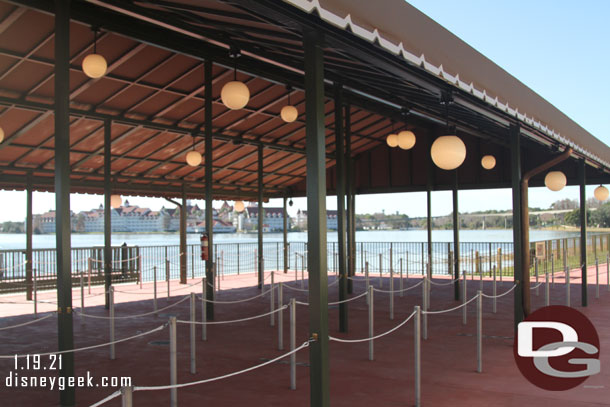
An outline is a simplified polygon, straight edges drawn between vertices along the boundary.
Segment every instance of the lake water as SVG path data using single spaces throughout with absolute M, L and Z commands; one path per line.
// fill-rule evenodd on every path
M 356 231 L 356 239 L 359 242 L 427 242 L 427 232 L 422 230 L 394 231 Z M 179 235 L 175 234 L 112 234 L 112 244 L 118 246 L 124 242 L 129 245 L 150 246 L 179 245 Z M 460 231 L 460 242 L 513 242 L 512 230 L 466 230 Z M 86 247 L 101 246 L 105 243 L 103 234 L 72 234 L 72 247 Z M 0 249 L 6 250 L 13 249 L 25 249 L 25 234 L 0 234 Z M 554 231 L 548 230 L 531 230 L 530 235 L 530 240 L 535 241 L 579 236 L 577 232 Z M 257 234 L 215 234 L 214 243 L 257 242 Z M 33 235 L 33 247 L 36 249 L 55 248 L 55 235 Z M 452 242 L 453 234 L 452 230 L 434 230 L 432 236 L 433 242 Z M 288 241 L 293 242 L 307 242 L 307 232 L 294 232 L 288 234 Z M 265 242 L 282 242 L 282 233 L 266 233 L 262 236 Z M 187 244 L 199 244 L 199 234 L 188 234 L 187 239 Z M 327 238 L 329 242 L 337 241 L 337 232 L 329 232 Z

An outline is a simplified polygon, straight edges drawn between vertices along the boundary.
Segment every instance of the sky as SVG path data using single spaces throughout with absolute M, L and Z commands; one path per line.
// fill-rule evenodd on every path
M 409 0 L 411 4 L 449 30 L 535 91 L 604 143 L 610 145 L 610 82 L 607 77 L 610 64 L 610 25 L 607 20 L 610 15 L 610 1 L 600 0 L 494 0 Z M 405 213 L 411 217 L 426 216 L 426 193 L 357 196 L 356 213 L 374 213 L 383 210 L 387 213 Z M 509 210 L 512 205 L 511 190 L 460 191 L 460 213 L 494 209 Z M 3 209 L 0 213 L 0 221 L 25 219 L 26 192 L 0 191 L 0 200 Z M 578 199 L 578 187 L 566 187 L 562 191 L 552 192 L 544 188 L 530 188 L 530 206 L 545 208 L 561 198 Z M 103 196 L 83 195 L 71 195 L 71 209 L 76 212 L 98 207 L 103 201 Z M 452 211 L 450 192 L 433 192 L 432 197 L 433 216 L 447 215 Z M 55 196 L 48 193 L 34 193 L 33 202 L 34 213 L 41 213 L 55 208 Z M 174 207 L 171 203 L 161 199 L 126 197 L 131 204 L 158 210 L 163 206 Z M 306 198 L 295 198 L 289 213 L 294 216 L 298 209 L 306 209 Z M 327 197 L 327 209 L 337 209 L 336 197 Z M 281 206 L 282 201 L 273 199 L 268 206 Z M 595 185 L 587 188 L 587 197 L 592 196 Z M 222 202 L 216 202 L 214 206 L 220 206 Z

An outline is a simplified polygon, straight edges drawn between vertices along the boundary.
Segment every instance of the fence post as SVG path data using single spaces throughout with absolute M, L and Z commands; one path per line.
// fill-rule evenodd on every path
M 207 298 L 206 293 L 207 279 L 204 277 L 202 280 L 202 300 L 201 304 L 202 310 L 202 325 L 201 340 L 206 342 L 207 338 Z
M 466 304 L 467 299 L 467 278 L 466 269 L 462 270 L 463 275 L 462 292 L 462 305 L 463 303 L 462 312 L 462 321 L 463 325 L 467 325 L 467 308 L 465 304 Z
M 177 385 L 177 348 L 176 317 L 171 315 L 169 318 L 169 325 L 170 343 L 169 347 L 170 355 L 170 385 Z M 177 407 L 177 388 L 174 387 L 170 389 L 170 407 Z
M 480 373 L 482 372 L 482 292 L 480 289 L 477 294 L 477 372 Z
M 414 307 L 415 312 L 414 329 L 414 378 L 415 382 L 414 384 L 415 402 L 415 406 L 419 407 L 421 402 L 421 336 L 420 332 L 421 328 L 421 310 L 419 306 Z
M 496 276 L 496 268 L 497 267 L 493 266 L 493 294 L 492 292 L 493 298 L 493 313 L 496 313 L 497 311 L 497 300 L 496 295 L 497 295 Z
M 110 359 L 115 361 L 115 346 L 114 342 L 115 338 L 115 330 L 114 307 L 114 287 L 110 285 L 109 292 L 109 305 L 110 327 Z
M 195 293 L 191 291 L 190 300 L 190 372 L 195 375 L 196 371 L 196 358 L 195 351 L 196 353 L 195 340 L 195 332 L 196 312 L 195 303 L 196 305 Z
M 274 305 L 275 300 L 274 293 L 275 288 L 274 281 L 274 273 L 275 272 L 271 271 L 270 295 L 270 326 L 275 326 L 275 313 L 273 312 L 275 308 L 275 303 Z
M 295 298 L 291 298 L 290 303 L 290 350 L 294 351 L 296 347 L 296 305 Z M 296 390 L 296 354 L 292 353 L 290 356 L 290 386 L 291 390 Z
M 124 407 L 133 407 L 133 387 L 131 386 L 125 386 L 121 388 L 121 406 Z
M 428 292 L 427 287 L 427 276 L 423 276 L 422 291 L 422 300 L 423 322 L 422 326 L 423 338 L 425 340 L 427 340 L 428 335 L 427 334 L 427 313 L 426 315 L 427 307 L 427 302 L 428 304 L 427 296 Z
M 374 296 L 373 298 L 374 291 L 374 287 L 369 285 L 368 290 L 368 330 L 369 338 L 372 338 L 374 335 Z M 369 359 L 370 361 L 374 360 L 374 341 L 369 339 Z
M 283 339 L 283 309 L 282 311 L 283 303 L 283 283 L 279 281 L 278 290 L 278 346 L 278 350 L 284 350 Z

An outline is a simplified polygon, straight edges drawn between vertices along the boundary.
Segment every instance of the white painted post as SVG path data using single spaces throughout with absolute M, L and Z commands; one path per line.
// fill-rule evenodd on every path
M 271 271 L 270 295 L 270 326 L 275 326 L 275 313 L 273 312 L 275 308 L 275 300 L 274 293 L 275 289 L 274 280 L 274 273 L 275 272 Z
M 374 291 L 374 287 L 369 285 L 368 290 L 368 320 L 369 325 L 368 326 L 368 330 L 369 338 L 372 338 L 374 335 L 374 296 L 373 297 Z M 374 341 L 369 339 L 369 359 L 370 361 L 374 360 Z
M 492 285 L 493 291 L 492 293 L 493 297 L 493 313 L 496 313 L 497 311 L 497 301 L 496 294 L 497 296 L 496 273 L 496 267 L 494 264 L 493 269 L 493 287 Z
M 172 315 L 169 319 L 169 325 L 170 343 L 169 347 L 170 355 L 170 385 L 177 385 L 177 343 L 176 317 Z M 170 389 L 170 407 L 177 407 L 177 388 L 174 387 Z
M 121 407 L 133 407 L 133 387 L 131 386 L 125 386 L 121 388 Z
M 421 328 L 421 310 L 419 306 L 414 307 L 416 313 L 414 323 L 414 376 L 415 384 L 414 382 L 415 404 L 416 407 L 420 407 L 421 403 L 421 336 L 420 332 Z
M 207 319 L 207 296 L 206 292 L 207 280 L 205 277 L 202 280 L 202 300 L 201 304 L 202 312 L 202 320 L 203 324 L 202 325 L 201 340 L 203 341 L 207 341 L 207 323 L 206 325 Z
M 283 307 L 283 283 L 279 281 L 278 290 L 278 310 L 279 308 L 278 315 L 278 350 L 284 350 L 283 339 L 283 310 L 280 309 Z
M 548 273 L 545 273 L 545 306 L 549 306 L 550 304 L 550 295 L 549 278 Z
M 195 293 L 191 291 L 190 302 L 190 362 L 190 372 L 195 375 L 196 371 L 196 352 L 195 340 L 196 332 L 195 334 L 196 311 L 196 302 Z
M 497 252 L 497 268 L 500 275 L 500 281 L 501 283 L 503 279 L 502 272 L 502 251 L 501 247 L 498 247 Z
M 110 285 L 109 292 L 109 306 L 110 328 L 110 359 L 113 360 L 115 359 L 115 343 L 114 345 L 115 337 L 115 330 L 114 307 L 114 287 Z
M 477 294 L 477 372 L 480 373 L 482 372 L 482 298 L 483 298 L 481 289 Z
M 290 303 L 290 350 L 294 351 L 296 347 L 296 303 L 295 298 L 291 298 Z M 292 353 L 290 356 L 290 388 L 295 391 L 296 388 L 296 354 Z

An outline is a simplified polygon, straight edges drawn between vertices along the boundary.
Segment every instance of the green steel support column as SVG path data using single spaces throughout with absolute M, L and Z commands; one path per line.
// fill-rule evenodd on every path
M 70 144 L 69 91 L 70 77 L 69 73 L 70 49 L 70 0 L 55 0 L 55 34 L 54 39 L 55 51 L 55 79 L 54 84 L 55 108 L 55 176 L 56 216 L 56 240 L 57 294 L 58 308 L 57 312 L 58 330 L 58 352 L 74 349 L 72 302 L 71 269 L 71 229 L 70 206 Z M 69 378 L 74 376 L 74 353 L 69 352 L 62 355 L 62 362 L 59 372 L 59 377 L 67 383 Z M 75 405 L 75 388 L 67 385 L 64 390 L 60 390 L 60 405 L 64 407 L 70 407 Z
M 180 251 L 180 284 L 187 284 L 187 238 L 186 234 L 187 224 L 187 206 L 185 186 L 183 183 L 181 192 L 182 198 L 182 204 L 180 208 Z
M 511 125 L 510 129 L 511 155 L 511 172 L 513 207 L 514 270 L 514 277 L 516 286 L 514 297 L 514 331 L 516 335 L 518 324 L 524 319 L 523 288 L 523 262 L 522 227 L 522 209 L 521 182 L 522 171 L 521 166 L 520 135 L 520 130 L 519 126 Z
M 213 271 L 214 248 L 213 243 L 213 176 L 213 142 L 212 113 L 213 95 L 212 91 L 213 65 L 212 59 L 207 58 L 204 64 L 204 75 L 205 87 L 204 94 L 205 100 L 204 104 L 205 134 L 205 216 L 206 232 L 208 236 L 208 259 L 206 262 L 206 280 L 208 284 L 206 287 L 206 298 L 210 300 L 214 300 L 214 290 L 212 284 L 214 280 Z M 208 302 L 206 307 L 208 320 L 214 320 L 214 303 Z
M 109 310 L 110 296 L 110 287 L 112 283 L 112 258 L 111 235 L 111 195 L 112 191 L 111 186 L 111 122 L 105 119 L 104 124 L 104 246 L 103 253 L 104 263 L 105 299 L 105 308 Z
M 460 253 L 459 226 L 458 195 L 458 171 L 456 168 L 455 173 L 454 184 L 452 193 L 453 203 L 453 231 L 454 253 L 453 258 L 454 264 L 453 266 L 454 274 L 453 278 L 457 281 L 454 282 L 454 298 L 456 301 L 460 299 Z
M 310 344 L 310 406 L 315 407 L 329 407 L 329 387 L 328 316 L 327 249 L 326 199 L 326 179 L 324 93 L 323 36 L 321 32 L 305 29 L 304 34 L 305 78 L 306 112 L 306 157 L 307 175 L 306 180 L 308 219 L 308 233 L 309 305 L 310 337 L 315 340 Z
M 581 160 L 579 164 L 580 203 L 580 226 L 581 268 L 581 304 L 584 308 L 588 306 L 587 258 L 587 227 L 586 204 L 586 193 L 585 189 L 586 185 L 586 164 L 584 160 Z
M 342 85 L 336 84 L 334 89 L 335 97 L 335 130 L 336 152 L 336 166 L 337 170 L 336 177 L 337 181 L 336 186 L 338 217 L 337 221 L 338 245 L 339 277 L 340 278 L 338 287 L 339 293 L 339 301 L 345 301 L 347 298 L 347 267 L 346 244 L 346 224 L 345 201 L 345 169 L 343 119 L 343 102 Z M 342 302 L 339 305 L 339 332 L 348 332 L 348 303 Z
M 32 300 L 33 282 L 33 258 L 32 251 L 33 245 L 32 238 L 33 232 L 32 189 L 31 175 L 29 173 L 27 179 L 27 189 L 26 196 L 27 194 L 26 225 L 26 300 Z
M 258 288 L 262 290 L 264 283 L 264 264 L 263 241 L 264 210 L 263 205 L 263 146 L 259 144 L 258 151 L 258 222 L 257 232 L 258 242 Z
M 345 106 L 345 154 L 346 192 L 347 194 L 346 199 L 347 211 L 346 215 L 347 247 L 347 276 L 352 278 L 355 274 L 355 255 L 356 251 L 355 244 L 355 234 L 353 230 L 354 225 L 352 222 L 353 198 L 353 165 L 351 155 L 351 110 L 349 104 Z M 347 285 L 347 294 L 353 294 L 353 281 L 348 278 Z
M 286 195 L 284 195 L 283 200 L 283 254 L 284 256 L 283 267 L 285 275 L 288 271 L 289 262 L 288 257 L 288 245 L 287 236 L 288 224 L 287 203 L 287 199 L 288 199 Z

